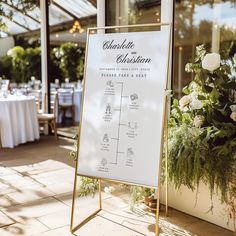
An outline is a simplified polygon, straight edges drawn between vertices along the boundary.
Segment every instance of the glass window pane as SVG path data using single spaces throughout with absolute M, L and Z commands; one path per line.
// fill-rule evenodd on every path
M 145 0 L 135 0 L 137 1 L 131 0 L 126 1 L 110 0 L 106 0 L 106 25 L 110 26 L 119 25 L 128 25 L 141 24 L 156 23 L 160 23 L 161 11 L 160 13 L 161 5 L 161 1 L 159 0 L 153 0 L 149 1 Z M 148 28 L 146 27 L 141 30 L 156 30 L 154 29 L 156 28 L 152 27 Z M 130 29 L 126 29 L 126 31 L 137 31 L 137 29 L 129 28 Z
M 40 21 L 40 10 L 37 6 L 36 8 L 34 8 L 30 11 L 27 12 L 28 16 L 29 15 L 38 21 Z
M 206 1 L 183 1 L 179 1 L 175 6 L 175 35 L 174 33 L 175 41 L 174 51 L 175 56 L 173 86 L 175 97 L 182 97 L 182 88 L 188 84 L 192 80 L 194 75 L 185 72 L 185 64 L 194 60 L 195 50 L 196 46 L 203 44 L 207 46 L 211 51 L 216 52 L 221 50 L 231 42 L 236 41 L 236 28 L 235 24 L 236 18 L 236 6 L 235 1 L 231 0 L 225 1 L 218 1 L 214 3 L 210 0 Z
M 51 4 L 49 8 L 49 21 L 50 25 L 54 25 L 60 23 L 68 21 L 73 20 L 73 18 L 55 6 L 56 5 Z
M 66 0 L 68 1 L 62 0 L 53 0 L 61 6 L 66 9 L 73 14 L 79 18 L 84 17 L 91 15 L 93 15 L 97 13 L 97 11 L 95 7 L 87 0 Z
M 26 27 L 30 29 L 30 30 L 34 30 L 39 28 L 39 24 L 35 21 L 25 15 L 19 11 L 17 11 L 14 9 L 4 4 L 1 6 L 3 6 L 4 12 L 7 16 L 11 15 L 11 10 L 13 13 L 13 20 Z
M 27 30 L 19 26 L 13 22 L 12 22 L 6 18 L 4 17 L 2 17 L 3 24 L 4 22 L 7 26 L 9 34 L 13 34 L 11 35 L 22 33 L 27 31 Z
M 73 20 L 73 17 L 66 13 L 66 11 L 70 12 L 78 18 L 85 17 L 92 15 L 95 15 L 97 11 L 95 7 L 87 0 L 55 0 L 61 7 L 65 9 L 65 11 L 56 6 L 52 2 L 49 7 L 49 24 L 54 25 Z M 40 9 L 37 7 L 32 8 L 32 10 L 27 11 L 27 14 L 21 13 L 22 7 L 17 0 L 6 0 L 6 4 L 2 3 L 6 16 L 9 16 L 13 11 L 13 20 L 18 23 L 22 25 L 23 27 L 15 26 L 17 24 L 10 24 L 8 20 L 6 25 L 9 25 L 9 30 L 11 34 L 15 34 L 25 32 L 28 30 L 24 28 L 25 27 L 31 30 L 35 30 L 40 29 Z M 8 6 L 7 4 L 14 6 L 12 7 Z M 19 11 L 13 8 L 17 8 L 21 11 Z M 14 30 L 14 25 L 16 28 Z M 1 18 L 4 16 L 0 16 Z

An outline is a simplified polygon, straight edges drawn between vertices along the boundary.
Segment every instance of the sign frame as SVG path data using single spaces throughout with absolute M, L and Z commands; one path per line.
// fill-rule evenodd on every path
M 151 24 L 125 25 L 123 26 L 114 26 L 96 27 L 88 28 L 87 31 L 86 51 L 84 69 L 84 77 L 83 92 L 81 101 L 80 124 L 78 131 L 78 136 L 77 147 L 75 171 L 73 192 L 72 203 L 71 217 L 70 230 L 73 234 L 76 231 L 98 214 L 102 209 L 102 196 L 101 181 L 103 180 L 112 182 L 116 183 L 120 183 L 135 186 L 153 188 L 157 190 L 157 199 L 156 220 L 155 235 L 158 236 L 159 234 L 159 229 L 158 225 L 159 217 L 160 190 L 160 175 L 162 155 L 164 148 L 164 143 L 167 142 L 167 136 L 168 134 L 167 129 L 168 107 L 170 105 L 166 95 L 164 98 L 164 102 L 163 117 L 161 127 L 162 132 L 161 139 L 161 143 L 159 164 L 158 179 L 156 187 L 138 184 L 122 181 L 110 179 L 78 174 L 78 168 L 79 152 L 81 132 L 83 111 L 84 98 L 86 83 L 87 58 L 88 54 L 89 37 L 90 33 L 93 34 L 96 30 L 98 34 L 99 33 L 106 34 L 104 30 L 112 29 L 116 30 L 128 28 L 158 27 L 169 27 L 168 50 L 167 70 L 166 79 L 166 91 L 168 88 L 168 82 L 170 78 L 170 65 L 171 45 L 172 23 L 153 23 Z M 74 220 L 75 202 L 77 186 L 77 179 L 79 176 L 86 177 L 94 179 L 98 179 L 99 206 L 99 208 L 76 226 L 74 228 Z M 166 216 L 168 211 L 168 197 L 167 190 L 168 192 L 167 183 L 167 165 L 168 160 L 167 151 L 167 143 L 166 143 L 165 152 L 165 164 L 166 186 Z M 138 30 L 133 32 L 139 32 Z M 164 137 L 166 137 L 165 141 L 164 140 Z M 130 229 L 134 231 L 134 229 Z

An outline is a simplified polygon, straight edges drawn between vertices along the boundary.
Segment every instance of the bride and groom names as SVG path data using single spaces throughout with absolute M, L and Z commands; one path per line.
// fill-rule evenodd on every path
M 123 53 L 125 54 L 119 53 L 116 58 L 116 63 L 135 63 L 140 64 L 138 63 L 145 64 L 149 63 L 152 61 L 151 58 L 145 57 L 139 56 L 141 55 L 136 55 L 136 52 L 132 51 L 130 52 L 132 53 Z M 125 39 L 120 43 L 118 43 L 113 40 L 107 40 L 103 41 L 103 45 L 102 46 L 103 50 L 116 50 L 116 49 L 120 50 L 122 49 L 131 50 L 135 49 L 135 45 L 133 41 L 129 41 L 126 39 Z

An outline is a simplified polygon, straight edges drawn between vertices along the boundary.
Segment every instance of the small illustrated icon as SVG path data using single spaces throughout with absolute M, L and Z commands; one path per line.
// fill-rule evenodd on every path
M 103 142 L 107 142 L 105 143 L 109 142 L 108 134 L 104 134 L 103 138 Z
M 107 159 L 103 158 L 101 161 L 101 165 L 104 166 L 108 165 L 107 164 Z
M 127 157 L 130 157 L 134 155 L 134 153 L 132 147 L 128 147 L 130 148 L 127 148 Z
M 111 108 L 110 104 L 107 104 L 106 107 L 105 114 L 109 115 L 110 113 L 111 115 Z
M 114 83 L 110 80 L 109 81 L 108 80 L 106 84 L 108 84 L 106 85 L 110 87 L 114 87 Z
M 134 101 L 138 99 L 138 95 L 135 93 L 131 94 L 130 97 L 131 101 Z
M 136 130 L 138 126 L 137 127 L 137 122 L 128 122 L 128 129 L 135 130 Z

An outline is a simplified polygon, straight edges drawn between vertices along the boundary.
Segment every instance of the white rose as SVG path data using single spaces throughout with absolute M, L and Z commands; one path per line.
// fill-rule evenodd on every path
M 203 103 L 199 100 L 198 101 L 197 94 L 196 93 L 192 93 L 190 94 L 191 98 L 191 102 L 190 105 L 193 110 L 201 109 L 203 107 Z
M 193 100 L 192 100 L 191 104 L 190 104 L 193 110 L 201 109 L 203 106 L 202 102 L 196 99 L 195 99 Z
M 191 101 L 191 96 L 190 95 L 186 95 L 182 97 L 179 101 L 180 107 L 182 108 L 189 104 Z
M 204 117 L 200 115 L 199 115 L 195 116 L 195 117 L 193 121 L 193 125 L 198 128 L 199 128 L 203 125 L 204 119 Z
M 180 107 L 180 109 L 182 112 L 186 112 L 190 109 L 186 106 L 184 107 Z
M 231 119 L 236 122 L 236 112 L 232 112 L 230 116 Z
M 202 66 L 203 68 L 212 72 L 213 71 L 220 67 L 220 63 L 221 59 L 219 54 L 217 53 L 208 53 L 210 54 L 206 54 L 202 61 Z
M 236 63 L 236 52 L 233 57 L 233 59 Z
M 230 108 L 232 112 L 236 112 L 236 105 L 231 105 Z

